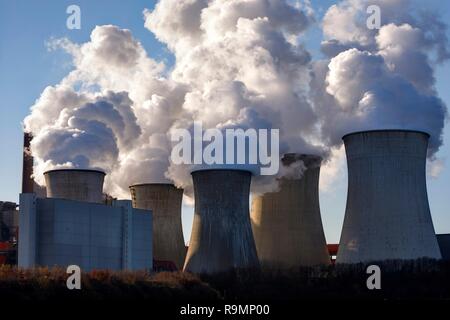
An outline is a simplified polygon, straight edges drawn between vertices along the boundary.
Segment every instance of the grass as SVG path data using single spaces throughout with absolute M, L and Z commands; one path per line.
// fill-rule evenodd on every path
M 68 290 L 66 286 L 67 273 L 61 268 L 50 268 L 42 267 L 31 269 L 24 269 L 3 265 L 0 269 L 0 299 L 17 300 L 41 301 L 51 299 L 63 300 L 67 299 L 96 300 L 108 300 L 112 299 L 127 300 L 151 300 L 166 301 L 191 299 L 195 301 L 212 301 L 218 299 L 218 293 L 194 275 L 178 272 L 174 273 L 166 272 L 151 274 L 144 272 L 133 272 L 123 271 L 117 272 L 105 270 L 95 270 L 91 272 L 82 274 L 81 281 L 81 290 Z
M 9 266 L 0 266 L 0 299 L 8 299 L 30 301 L 43 301 L 51 299 L 66 300 L 71 299 L 100 301 L 105 300 L 137 300 L 169 302 L 173 301 L 190 303 L 201 302 L 219 303 L 224 301 L 285 302 L 303 300 L 389 300 L 398 301 L 415 299 L 428 300 L 437 299 L 450 301 L 450 262 L 427 260 L 418 260 L 408 262 L 390 261 L 379 263 L 382 271 L 381 280 L 382 290 L 367 290 L 366 281 L 369 276 L 366 272 L 366 264 L 293 269 L 283 271 L 266 268 L 255 270 L 236 270 L 227 273 L 212 275 L 196 275 L 180 272 L 162 272 L 158 273 L 136 272 L 117 272 L 98 270 L 82 274 L 82 290 L 67 290 L 66 285 L 67 274 L 63 268 L 47 268 L 21 269 Z

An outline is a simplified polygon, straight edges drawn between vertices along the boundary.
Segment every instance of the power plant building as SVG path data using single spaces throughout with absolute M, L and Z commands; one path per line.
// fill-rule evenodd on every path
M 426 186 L 426 159 L 429 135 L 422 132 L 402 130 L 381 130 L 352 133 L 343 137 L 346 151 L 348 167 L 348 190 L 346 210 L 337 259 L 337 263 L 353 263 L 388 260 L 409 260 L 421 258 L 431 258 L 440 259 L 441 255 L 434 230 L 429 207 Z
M 212 170 L 201 170 L 192 172 L 195 197 L 195 208 L 194 219 L 190 242 L 184 267 L 185 271 L 196 273 L 206 273 L 210 274 L 229 271 L 238 268 L 254 268 L 259 266 L 256 250 L 251 227 L 249 211 L 249 197 L 251 178 L 251 172 L 240 170 L 214 169 Z
M 330 260 L 321 219 L 319 203 L 319 181 L 321 158 L 317 156 L 292 154 L 286 154 L 281 161 L 284 166 L 290 166 L 295 162 L 302 161 L 305 167 L 296 169 L 305 171 L 297 173 L 300 178 L 284 178 L 279 181 L 279 191 L 267 193 L 263 195 L 254 196 L 252 203 L 251 218 L 252 226 L 259 259 L 261 264 L 266 266 L 286 269 L 304 266 L 325 265 L 330 264 Z
M 99 171 L 85 170 L 55 170 L 46 174 L 47 190 L 47 196 L 57 195 L 58 197 L 38 198 L 35 193 L 24 193 L 20 195 L 19 244 L 18 263 L 20 267 L 47 266 L 60 266 L 77 265 L 84 271 L 89 271 L 94 269 L 129 270 L 151 270 L 153 265 L 152 242 L 152 211 L 132 208 L 132 202 L 128 200 L 113 201 L 112 206 L 99 203 L 102 193 L 104 173 Z
M 153 254 L 155 260 L 164 261 L 170 261 L 175 263 L 178 269 L 182 269 L 186 255 L 186 249 L 183 234 L 181 215 L 182 206 L 183 190 L 175 187 L 173 184 L 137 184 L 130 187 L 132 201 L 135 208 L 151 210 L 153 213 Z

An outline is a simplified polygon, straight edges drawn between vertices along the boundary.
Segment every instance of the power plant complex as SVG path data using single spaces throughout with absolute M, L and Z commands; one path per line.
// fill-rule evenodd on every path
M 106 196 L 103 191 L 105 174 L 102 170 L 60 169 L 45 172 L 45 189 L 38 188 L 31 177 L 33 160 L 28 148 L 32 137 L 25 135 L 23 185 L 18 211 L 14 203 L 1 203 L 2 241 L 0 263 L 14 260 L 11 250 L 18 247 L 18 265 L 22 267 L 79 265 L 84 271 L 99 269 L 124 270 L 152 270 L 156 261 L 167 261 L 187 272 L 212 274 L 237 269 L 253 269 L 261 266 L 282 269 L 328 265 L 332 263 L 324 234 L 319 202 L 319 178 L 322 159 L 318 155 L 286 154 L 282 157 L 282 166 L 297 170 L 293 175 L 280 178 L 278 190 L 260 195 L 253 195 L 250 211 L 250 191 L 252 172 L 239 169 L 213 169 L 208 167 L 191 172 L 195 199 L 194 219 L 188 249 L 184 242 L 181 215 L 183 190 L 171 184 L 135 184 L 130 186 L 130 200 L 117 200 Z M 348 189 L 346 212 L 339 245 L 332 248 L 337 254 L 336 263 L 343 264 L 390 260 L 411 260 L 423 258 L 448 259 L 448 236 L 440 236 L 438 240 L 434 230 L 427 197 L 425 169 L 429 135 L 423 132 L 403 130 L 379 130 L 351 133 L 343 137 L 348 162 Z

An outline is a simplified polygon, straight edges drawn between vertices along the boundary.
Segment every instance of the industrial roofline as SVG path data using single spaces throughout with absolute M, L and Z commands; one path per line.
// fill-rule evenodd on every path
M 190 174 L 192 174 L 196 172 L 205 171 L 238 171 L 247 172 L 251 174 L 252 176 L 254 175 L 252 171 L 250 169 L 232 168 L 198 168 L 200 169 L 195 169 L 190 172 Z
M 75 169 L 67 168 L 63 168 L 59 169 L 55 169 L 49 170 L 44 172 L 44 175 L 51 172 L 65 171 L 76 172 L 93 172 L 100 173 L 104 175 L 106 175 L 106 173 L 105 172 L 101 170 L 91 169 L 83 169 L 73 168 Z
M 405 129 L 374 129 L 372 130 L 365 130 L 357 131 L 346 134 L 342 136 L 342 140 L 351 135 L 353 135 L 365 133 L 387 132 L 403 132 L 420 133 L 425 135 L 429 138 L 432 136 L 427 132 L 421 130 Z
M 181 188 L 177 188 L 174 183 L 137 183 L 135 184 L 131 184 L 129 187 L 129 188 L 141 186 L 160 185 L 163 186 L 173 186 L 178 189 L 182 189 Z

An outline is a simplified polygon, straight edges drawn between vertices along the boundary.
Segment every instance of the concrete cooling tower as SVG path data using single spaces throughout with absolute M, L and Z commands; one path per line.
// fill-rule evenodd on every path
M 185 263 L 184 270 L 195 273 L 213 273 L 224 272 L 236 268 L 253 268 L 259 266 L 256 250 L 251 228 L 249 212 L 249 197 L 251 178 L 251 172 L 239 170 L 200 170 L 192 173 L 195 196 L 195 212 L 192 232 L 188 251 Z
M 431 218 L 426 189 L 426 159 L 429 135 L 421 132 L 401 130 L 382 130 L 352 133 L 343 137 L 345 145 L 348 165 L 348 190 L 346 211 L 337 258 L 337 263 L 353 263 L 396 259 L 401 260 L 416 259 L 424 257 L 440 259 L 441 257 Z
M 46 188 L 47 198 L 59 198 L 78 201 L 99 203 L 103 203 L 103 186 L 105 173 L 97 170 L 73 169 L 54 169 L 56 170 L 51 170 L 44 173 L 46 184 Z
M 278 268 L 293 268 L 303 266 L 324 265 L 331 264 L 323 229 L 320 212 L 318 191 L 321 157 L 309 155 L 287 154 L 282 159 L 283 166 L 288 166 L 297 161 L 303 161 L 305 170 L 300 178 L 291 179 L 283 178 L 280 182 L 280 190 L 254 197 L 252 202 L 251 221 L 259 259 L 262 265 Z
M 140 209 L 151 209 L 153 212 L 153 251 L 154 259 L 174 262 L 179 269 L 182 269 L 186 254 L 186 249 L 183 234 L 181 216 L 183 190 L 178 188 L 171 184 L 137 184 L 130 186 L 133 207 Z

